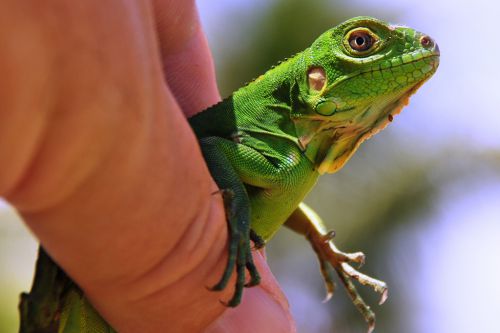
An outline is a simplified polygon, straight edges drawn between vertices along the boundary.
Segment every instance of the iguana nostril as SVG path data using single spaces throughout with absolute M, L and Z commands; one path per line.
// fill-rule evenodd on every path
M 420 42 L 423 47 L 428 48 L 432 47 L 434 44 L 433 40 L 428 36 L 423 36 L 420 38 Z
M 439 47 L 438 46 L 434 41 L 433 39 L 426 35 L 424 35 L 420 37 L 420 43 L 424 48 L 429 49 L 432 51 L 434 51 L 435 54 L 440 55 Z

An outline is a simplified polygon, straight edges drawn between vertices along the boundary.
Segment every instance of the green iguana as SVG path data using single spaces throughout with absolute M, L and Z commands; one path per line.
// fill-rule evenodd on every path
M 306 237 L 317 254 L 329 299 L 334 288 L 329 265 L 335 270 L 353 302 L 369 325 L 369 331 L 373 330 L 375 322 L 374 313 L 358 294 L 352 279 L 371 287 L 382 295 L 381 304 L 387 296 L 387 287 L 385 283 L 367 276 L 354 269 L 349 263 L 363 264 L 363 253 L 345 253 L 338 250 L 332 242 L 333 232 L 327 232 L 320 218 L 309 208 L 301 202 L 321 174 L 336 172 L 346 163 L 361 143 L 385 127 L 408 102 L 409 98 L 437 69 L 439 62 L 439 48 L 430 37 L 407 27 L 392 25 L 370 17 L 356 17 L 325 32 L 309 48 L 282 62 L 219 103 L 190 118 L 189 122 L 198 138 L 201 149 L 212 176 L 221 190 L 224 200 L 229 233 L 228 262 L 222 277 L 212 290 L 224 290 L 235 270 L 237 276 L 234 296 L 225 304 L 233 308 L 240 303 L 244 287 L 259 285 L 260 277 L 252 259 L 251 240 L 257 248 L 264 246 L 283 224 Z M 113 332 L 112 328 L 100 317 L 79 289 L 41 249 L 31 294 L 22 294 L 20 307 L 21 315 L 21 332 Z M 247 270 L 250 277 L 249 282 L 245 284 Z

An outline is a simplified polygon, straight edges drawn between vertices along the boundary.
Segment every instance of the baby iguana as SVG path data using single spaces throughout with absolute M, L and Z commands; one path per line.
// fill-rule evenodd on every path
M 387 296 L 387 287 L 385 283 L 367 276 L 354 269 L 349 263 L 363 264 L 363 253 L 345 253 L 338 250 L 332 242 L 333 232 L 327 232 L 320 218 L 301 201 L 313 186 L 320 174 L 336 172 L 345 164 L 361 143 L 385 127 L 408 102 L 409 97 L 436 71 L 439 61 L 439 49 L 430 37 L 407 27 L 393 25 L 368 17 L 356 17 L 325 32 L 309 48 L 280 63 L 221 102 L 197 114 L 189 119 L 213 178 L 221 190 L 225 202 L 229 233 L 228 259 L 226 268 L 220 280 L 211 290 L 223 290 L 235 270 L 237 276 L 234 296 L 225 304 L 233 308 L 240 303 L 244 287 L 258 285 L 260 278 L 252 259 L 251 242 L 261 248 L 283 224 L 302 234 L 308 239 L 317 255 L 329 298 L 333 294 L 334 284 L 329 273 L 329 264 L 334 268 L 353 302 L 368 323 L 370 332 L 374 329 L 375 315 L 359 295 L 352 280 L 371 287 L 382 295 L 381 304 Z M 41 249 L 31 293 L 21 295 L 21 332 L 113 332 L 112 328 L 98 315 L 79 289 Z M 251 278 L 245 285 L 246 270 Z

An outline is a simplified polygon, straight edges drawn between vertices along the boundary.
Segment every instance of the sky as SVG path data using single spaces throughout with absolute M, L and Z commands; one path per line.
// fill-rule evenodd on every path
M 418 270 L 409 283 L 414 287 L 418 306 L 414 318 L 415 333 L 468 332 L 493 332 L 498 325 L 498 301 L 500 297 L 500 272 L 498 261 L 500 234 L 500 199 L 500 180 L 486 185 L 479 182 L 454 184 L 445 190 L 443 198 L 447 198 L 439 206 L 439 210 L 432 218 L 432 223 L 418 231 L 416 246 L 421 256 L 420 261 L 432 265 L 421 265 L 426 269 Z M 466 194 L 460 192 L 465 186 L 468 190 Z

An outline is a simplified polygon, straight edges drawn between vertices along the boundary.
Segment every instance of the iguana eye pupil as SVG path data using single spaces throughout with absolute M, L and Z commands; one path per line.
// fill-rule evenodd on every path
M 356 30 L 358 31 L 353 31 L 349 36 L 348 41 L 349 45 L 354 51 L 359 52 L 363 52 L 367 51 L 372 47 L 374 43 L 374 39 L 367 31 L 361 30 Z

